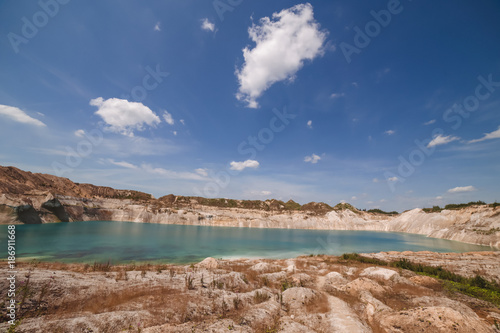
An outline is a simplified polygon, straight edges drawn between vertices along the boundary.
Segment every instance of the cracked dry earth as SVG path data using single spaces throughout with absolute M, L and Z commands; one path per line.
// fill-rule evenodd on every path
M 173 332 L 285 332 L 289 333 L 330 332 L 499 332 L 495 322 L 500 323 L 500 309 L 493 304 L 460 294 L 453 294 L 443 289 L 440 282 L 430 277 L 418 275 L 410 271 L 342 260 L 333 256 L 316 256 L 282 260 L 242 259 L 232 260 L 219 260 L 208 258 L 198 264 L 181 266 L 163 265 L 146 265 L 131 267 L 113 266 L 105 271 L 92 271 L 92 266 L 68 264 L 40 264 L 32 270 L 29 283 L 30 287 L 25 316 L 15 332 L 142 332 L 146 333 Z M 490 252 L 479 256 L 473 253 L 460 255 L 471 265 L 482 265 L 477 260 L 487 260 L 498 263 L 499 254 Z M 24 264 L 19 268 L 18 279 L 25 279 L 31 266 Z M 4 268 L 0 272 L 0 290 L 7 290 Z M 1 331 L 8 329 L 7 322 L 0 324 Z

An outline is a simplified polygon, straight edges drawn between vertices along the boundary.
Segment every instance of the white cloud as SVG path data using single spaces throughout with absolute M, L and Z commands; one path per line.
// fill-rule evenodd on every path
M 319 30 L 321 26 L 314 20 L 313 7 L 309 3 L 300 4 L 272 15 L 272 19 L 265 17 L 260 20 L 259 24 L 254 24 L 248 29 L 249 37 L 257 44 L 252 50 L 248 46 L 243 49 L 244 63 L 241 69 L 235 71 L 239 81 L 239 90 L 236 96 L 240 101 L 245 101 L 250 108 L 258 108 L 257 98 L 274 83 L 281 81 L 293 79 L 295 75 L 304 65 L 304 60 L 311 60 L 323 54 L 323 46 L 327 33 Z
M 178 153 L 186 148 L 181 145 L 174 144 L 168 140 L 158 138 L 150 139 L 138 136 L 130 137 L 113 137 L 111 136 L 102 141 L 100 145 L 94 147 L 94 151 L 96 154 L 103 155 L 107 157 L 112 157 L 127 158 L 131 156 L 163 156 L 174 153 Z
M 442 200 L 444 198 L 442 196 L 438 196 L 434 199 L 438 200 Z
M 5 105 L 0 105 L 0 115 L 4 116 L 11 119 L 12 120 L 21 123 L 37 126 L 41 127 L 45 127 L 46 125 L 41 121 L 37 119 L 33 118 L 20 109 L 19 108 Z
M 399 178 L 395 176 L 393 177 L 391 177 L 387 179 L 387 181 L 394 182 L 399 180 Z
M 309 120 L 307 123 L 308 128 L 312 129 L 312 120 Z
M 330 96 L 331 99 L 333 99 L 345 96 L 345 94 L 343 93 L 332 93 Z
M 261 195 L 266 196 L 268 196 L 272 194 L 272 192 L 268 191 L 264 191 L 266 190 L 262 191 L 261 192 L 260 191 Z
M 379 179 L 377 178 L 373 178 L 373 180 L 371 180 L 375 183 L 378 183 L 379 181 Z
M 196 169 L 196 173 L 188 172 L 178 172 L 161 168 L 155 168 L 149 164 L 143 163 L 139 166 L 133 164 L 128 162 L 122 161 L 116 161 L 112 159 L 105 159 L 108 163 L 119 166 L 124 168 L 141 170 L 139 171 L 153 174 L 160 175 L 166 178 L 173 179 L 196 180 L 205 180 L 204 175 L 199 174 L 198 170 L 205 170 L 203 169 Z
M 437 120 L 433 119 L 429 121 L 424 123 L 424 125 L 430 125 L 435 123 L 436 121 Z
M 495 131 L 489 133 L 485 133 L 483 137 L 479 139 L 471 140 L 467 143 L 474 143 L 483 141 L 487 140 L 500 138 L 500 125 L 499 128 Z
M 206 180 L 205 178 L 196 173 L 188 172 L 178 172 L 169 170 L 162 168 L 155 168 L 148 164 L 143 163 L 140 167 L 143 170 L 149 173 L 160 175 L 166 178 L 174 179 L 197 180 Z
M 204 177 L 207 177 L 208 175 L 208 170 L 203 168 L 197 168 L 199 169 L 195 169 L 195 172 L 200 175 Z
M 163 117 L 166 123 L 168 123 L 170 125 L 174 125 L 174 120 L 171 114 L 165 110 L 163 114 Z
M 215 30 L 215 24 L 211 22 L 206 18 L 205 17 L 202 21 L 201 29 L 202 28 L 204 30 L 214 32 Z
M 352 196 L 351 199 L 353 201 L 357 200 L 357 197 L 356 196 Z
M 85 131 L 83 129 L 79 129 L 75 131 L 74 134 L 74 135 L 78 137 L 83 138 L 85 134 Z
M 134 136 L 134 130 L 141 131 L 145 129 L 145 124 L 152 127 L 161 122 L 160 118 L 150 109 L 141 103 L 135 102 L 130 102 L 124 99 L 112 98 L 105 100 L 101 97 L 99 97 L 90 101 L 90 105 L 97 106 L 99 111 L 94 112 L 103 119 L 105 123 L 109 125 L 108 129 L 114 132 L 129 136 Z
M 154 28 L 154 31 L 161 31 L 160 26 L 160 22 L 157 22 Z
M 179 120 L 181 124 L 185 125 L 185 120 L 183 119 L 181 119 Z
M 459 137 L 451 136 L 443 136 L 440 134 L 435 136 L 434 136 L 433 140 L 427 145 L 428 148 L 440 145 L 443 145 L 460 139 Z
M 132 169 L 136 169 L 138 168 L 137 166 L 132 164 L 128 162 L 122 161 L 116 161 L 112 159 L 108 159 L 107 161 L 112 164 L 115 165 L 120 166 L 126 168 Z
M 177 135 L 177 131 L 175 131 L 171 132 L 174 134 L 175 137 Z
M 305 162 L 309 162 L 313 164 L 316 164 L 320 159 L 321 161 L 321 157 L 313 153 L 311 156 L 306 156 L 304 159 Z
M 395 130 L 388 130 L 384 132 L 384 133 L 388 135 L 392 135 L 395 134 Z
M 247 161 L 239 162 L 233 161 L 229 164 L 231 165 L 230 169 L 233 170 L 241 171 L 245 169 L 246 168 L 258 168 L 260 164 L 258 161 L 254 160 L 245 160 Z
M 464 187 L 456 187 L 448 190 L 447 192 L 450 193 L 455 193 L 470 192 L 478 190 L 473 186 L 466 186 Z

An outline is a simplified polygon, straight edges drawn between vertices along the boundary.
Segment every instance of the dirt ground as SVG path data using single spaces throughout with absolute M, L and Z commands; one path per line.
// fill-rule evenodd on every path
M 48 263 L 22 264 L 18 267 L 16 302 L 21 303 L 16 315 L 22 319 L 14 332 L 151 332 L 301 332 L 500 332 L 500 309 L 496 305 L 445 289 L 441 281 L 406 270 L 347 260 L 332 256 L 314 256 L 282 260 L 247 259 L 219 260 L 208 258 L 199 263 L 190 265 L 154 265 L 150 264 L 119 266 Z M 459 274 L 478 273 L 489 280 L 499 277 L 500 253 L 433 254 L 429 252 L 392 252 L 366 255 L 388 261 L 406 257 L 411 260 L 440 265 Z M 0 288 L 4 296 L 8 289 L 7 268 L 5 263 L 0 269 Z M 0 331 L 7 331 L 9 325 L 5 316 L 0 325 Z M 5 310 L 7 299 L 5 295 L 1 305 Z

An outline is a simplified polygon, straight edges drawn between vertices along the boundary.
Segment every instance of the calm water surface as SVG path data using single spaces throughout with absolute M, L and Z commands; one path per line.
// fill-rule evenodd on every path
M 413 251 L 460 252 L 494 250 L 490 247 L 469 244 L 411 234 L 363 231 L 341 231 L 282 229 L 270 229 L 169 225 L 123 222 L 97 221 L 16 226 L 17 258 L 24 259 L 36 258 L 45 261 L 79 262 L 110 261 L 117 263 L 140 261 L 186 263 L 199 261 L 209 256 L 218 258 L 241 257 L 288 258 L 306 254 L 319 253 L 337 255 L 348 252 Z M 2 224 L 0 244 L 3 253 L 7 246 L 7 226 Z

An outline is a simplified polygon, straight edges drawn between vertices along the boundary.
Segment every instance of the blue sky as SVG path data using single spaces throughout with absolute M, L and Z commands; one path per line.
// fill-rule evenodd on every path
M 478 2 L 386 1 L 248 1 L 244 0 L 188 1 L 41 1 L 4 1 L 0 3 L 0 164 L 67 177 L 74 181 L 145 191 L 158 197 L 169 193 L 245 199 L 292 199 L 299 202 L 323 201 L 333 205 L 343 200 L 361 208 L 399 210 L 479 200 L 491 202 L 500 200 L 500 73 L 500 2 L 492 0 Z

